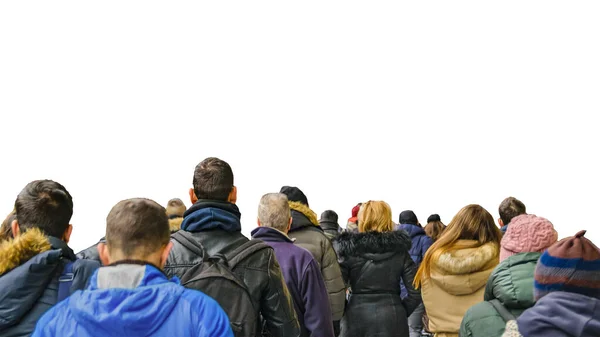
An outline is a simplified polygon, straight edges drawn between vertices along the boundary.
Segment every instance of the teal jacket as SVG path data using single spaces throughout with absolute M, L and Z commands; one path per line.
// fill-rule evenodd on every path
M 486 286 L 484 297 L 484 302 L 479 303 L 467 310 L 460 327 L 460 337 L 501 337 L 505 330 L 506 322 L 488 301 L 498 299 L 513 315 L 518 317 L 521 313 L 535 304 L 533 294 L 534 272 L 536 264 L 541 254 L 537 253 L 520 253 L 512 256 L 501 262 L 492 273 Z

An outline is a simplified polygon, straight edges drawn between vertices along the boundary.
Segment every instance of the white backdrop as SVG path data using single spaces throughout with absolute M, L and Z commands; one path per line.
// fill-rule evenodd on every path
M 262 193 L 275 192 L 284 184 L 300 186 L 317 214 L 328 208 L 336 210 L 344 224 L 356 202 L 374 199 L 390 202 L 396 219 L 402 209 L 413 209 L 423 223 L 430 213 L 439 213 L 446 224 L 462 206 L 479 202 L 497 218 L 497 206 L 510 194 L 524 201 L 530 212 L 550 219 L 563 237 L 588 228 L 588 237 L 600 242 L 598 215 L 598 113 L 600 109 L 600 26 L 598 1 L 506 1 L 495 3 L 476 1 L 403 2 L 393 1 L 212 2 L 106 1 L 4 1 L 0 3 L 0 173 L 0 213 L 10 212 L 16 195 L 30 180 L 48 178 L 62 182 L 75 198 L 73 247 L 76 251 L 95 243 L 103 234 L 106 214 L 118 200 L 133 197 L 149 197 L 163 204 L 172 197 L 180 197 L 189 205 L 187 194 L 195 165 L 206 156 L 218 156 L 233 165 L 245 234 L 255 227 L 256 206 Z

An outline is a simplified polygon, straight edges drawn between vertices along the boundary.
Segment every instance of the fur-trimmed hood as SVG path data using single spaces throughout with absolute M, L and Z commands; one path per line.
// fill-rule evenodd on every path
M 306 205 L 299 202 L 289 201 L 288 203 L 290 208 L 292 212 L 292 219 L 291 231 L 305 227 L 312 226 L 320 227 L 318 219 L 316 213 L 313 211 Z
M 184 218 L 182 217 L 178 217 L 170 219 L 169 218 L 169 223 L 170 231 L 173 233 L 178 231 L 179 229 L 180 231 L 181 225 L 182 223 Z
M 392 231 L 390 232 L 369 232 L 363 233 L 343 232 L 335 239 L 333 243 L 340 258 L 359 257 L 367 255 L 375 255 L 393 253 L 402 253 L 407 254 L 411 246 L 411 240 L 407 233 L 403 231 Z
M 431 277 L 432 281 L 449 293 L 455 295 L 464 295 L 471 294 L 485 286 L 491 273 L 499 262 L 499 246 L 493 243 L 487 243 L 477 247 L 477 242 L 472 240 L 458 240 L 453 249 L 442 254 L 437 261 L 433 261 Z
M 37 228 L 32 228 L 16 238 L 7 240 L 0 243 L 0 276 L 14 269 L 35 256 L 43 252 L 50 250 L 52 247 L 47 237 Z

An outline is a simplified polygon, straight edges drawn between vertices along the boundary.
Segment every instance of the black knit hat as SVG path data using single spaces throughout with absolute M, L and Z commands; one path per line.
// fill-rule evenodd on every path
M 404 210 L 406 211 L 401 212 L 399 218 L 399 224 L 410 224 L 417 225 L 418 221 L 417 217 L 413 211 L 409 210 Z
M 289 201 L 295 202 L 299 202 L 307 206 L 309 206 L 307 199 L 305 195 L 299 188 L 290 186 L 283 186 L 280 191 L 280 193 L 285 194 L 288 198 Z
M 428 224 L 430 222 L 441 221 L 441 219 L 439 215 L 437 214 L 434 214 L 430 215 L 427 219 Z

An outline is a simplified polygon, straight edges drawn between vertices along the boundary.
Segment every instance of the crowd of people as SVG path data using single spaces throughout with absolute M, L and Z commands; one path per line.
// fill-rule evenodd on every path
M 249 239 L 242 234 L 233 170 L 226 161 L 212 157 L 201 161 L 194 170 L 189 210 L 180 199 L 171 199 L 165 208 L 152 200 L 140 198 L 119 201 L 107 215 L 105 236 L 94 245 L 76 254 L 69 246 L 72 229 L 73 199 L 63 184 L 50 180 L 33 180 L 17 195 L 14 208 L 0 226 L 0 336 L 186 336 L 239 337 L 262 336 L 291 337 L 422 337 L 600 336 L 600 249 L 585 237 L 585 230 L 560 240 L 550 220 L 528 213 L 524 204 L 511 196 L 500 203 L 498 224 L 482 205 L 465 205 L 446 226 L 437 214 L 430 215 L 424 227 L 413 210 L 402 211 L 395 223 L 390 206 L 384 201 L 364 201 L 353 207 L 345 228 L 340 227 L 338 213 L 328 209 L 319 216 L 310 208 L 307 196 L 297 187 L 284 185 L 278 193 L 266 193 L 258 203 L 256 226 Z

